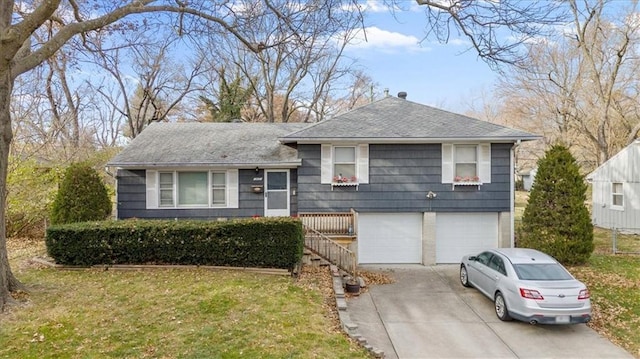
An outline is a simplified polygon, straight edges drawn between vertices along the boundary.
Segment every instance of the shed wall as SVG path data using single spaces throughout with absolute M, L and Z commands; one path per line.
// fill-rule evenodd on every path
M 629 182 L 623 184 L 624 194 L 624 205 L 622 209 L 616 208 L 611 206 L 612 203 L 611 182 L 600 181 L 592 183 L 592 214 L 593 224 L 598 227 L 610 229 L 614 228 L 623 229 L 631 232 L 640 233 L 640 182 L 633 183 Z

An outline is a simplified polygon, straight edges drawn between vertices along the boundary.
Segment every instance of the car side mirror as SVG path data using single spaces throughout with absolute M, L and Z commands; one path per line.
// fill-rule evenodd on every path
M 467 259 L 470 261 L 477 261 L 477 257 L 475 256 L 471 256 Z

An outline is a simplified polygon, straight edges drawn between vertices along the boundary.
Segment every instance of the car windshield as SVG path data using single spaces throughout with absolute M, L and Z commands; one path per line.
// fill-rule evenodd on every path
M 540 280 L 544 281 L 549 280 L 570 280 L 574 278 L 560 265 L 556 263 L 549 263 L 547 264 L 514 264 L 514 268 L 518 277 L 522 280 Z

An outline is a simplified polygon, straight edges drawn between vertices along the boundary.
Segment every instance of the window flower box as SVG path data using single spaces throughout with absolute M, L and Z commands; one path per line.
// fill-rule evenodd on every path
M 469 182 L 476 183 L 480 182 L 480 180 L 478 176 L 467 176 L 465 177 L 457 176 L 454 178 L 454 182 L 458 183 L 461 182 Z
M 344 177 L 340 175 L 341 176 L 334 176 L 332 181 L 334 184 L 337 183 L 357 183 L 357 178 L 356 176 L 348 177 Z
M 452 187 L 454 188 L 457 186 L 475 186 L 479 187 L 482 183 L 479 178 L 478 176 L 465 176 L 467 177 L 455 176 L 454 179 Z
M 358 190 L 358 186 L 359 184 L 356 176 L 348 177 L 344 177 L 340 175 L 341 176 L 334 176 L 331 183 L 332 189 L 332 191 L 334 187 L 340 187 L 355 186 L 357 191 Z

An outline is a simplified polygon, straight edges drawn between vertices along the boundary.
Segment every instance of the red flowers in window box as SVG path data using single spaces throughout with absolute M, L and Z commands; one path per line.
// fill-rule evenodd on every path
M 356 176 L 348 177 L 344 177 L 340 175 L 341 176 L 334 176 L 333 178 L 333 182 L 336 183 L 355 183 L 357 182 L 357 178 Z
M 480 180 L 478 176 L 467 176 L 463 177 L 461 176 L 458 176 L 454 177 L 454 182 L 479 182 L 479 180 Z

